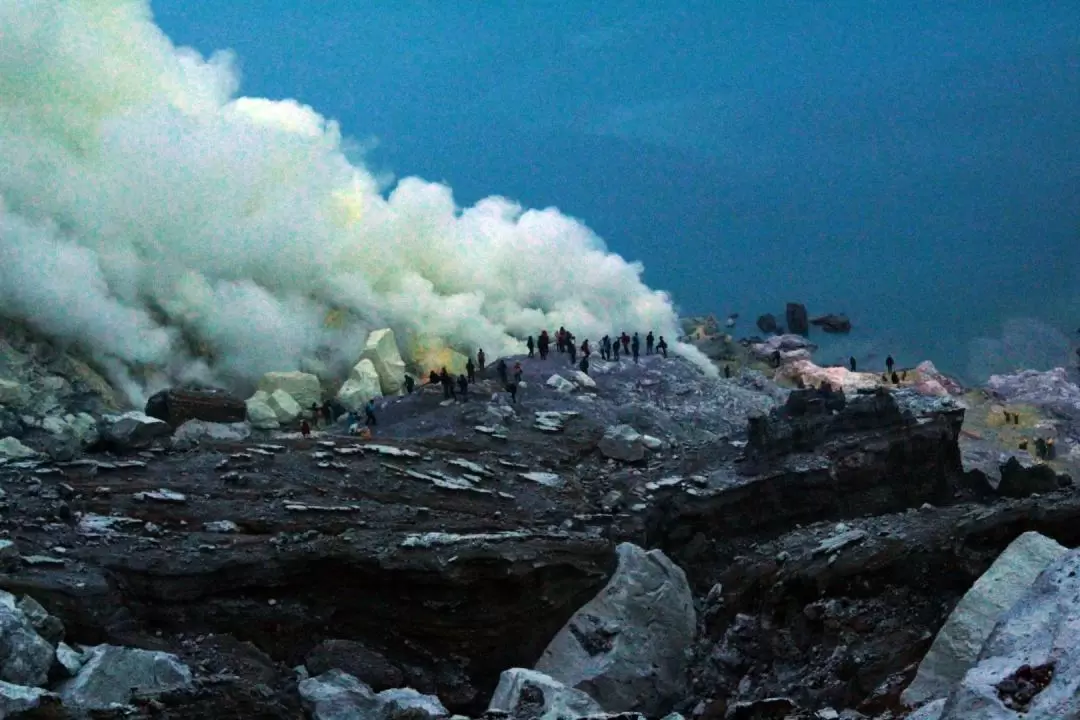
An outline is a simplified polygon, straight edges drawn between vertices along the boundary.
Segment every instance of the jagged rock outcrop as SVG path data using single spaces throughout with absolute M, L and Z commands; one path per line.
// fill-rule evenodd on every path
M 786 304 L 785 317 L 787 328 L 789 333 L 807 336 L 809 330 L 808 314 L 805 306 L 799 303 L 792 303 L 790 302 Z
M 999 619 L 981 651 L 977 664 L 969 670 L 947 699 L 940 720 L 1075 720 L 1080 717 L 1080 631 L 1075 620 L 1080 614 L 1080 549 L 1065 554 L 1044 571 L 1021 598 Z
M 0 458 L 13 459 L 22 459 L 36 456 L 38 453 L 32 449 L 26 446 L 17 439 L 13 437 L 6 437 L 0 440 Z
M 436 697 L 425 695 L 411 689 L 391 689 L 376 693 L 367 685 L 351 675 L 335 669 L 301 681 L 298 690 L 313 720 L 394 720 L 405 717 L 415 720 L 433 720 L 451 715 Z
M 258 383 L 257 389 L 271 395 L 276 391 L 281 390 L 288 394 L 300 407 L 305 417 L 310 417 L 310 408 L 314 405 L 321 405 L 323 400 L 321 387 L 318 377 L 312 374 L 296 371 L 288 372 L 271 372 L 264 374 Z
M 586 693 L 569 687 L 540 672 L 521 668 L 512 668 L 501 673 L 498 684 L 491 699 L 489 710 L 507 713 L 512 720 L 557 720 L 602 715 L 605 709 Z
M 380 329 L 371 332 L 366 341 L 365 347 L 360 356 L 361 360 L 370 360 L 379 378 L 381 393 L 385 395 L 393 395 L 398 393 L 403 389 L 405 381 L 405 363 L 400 354 L 393 331 L 389 329 Z
M 373 362 L 366 358 L 361 360 L 351 369 L 349 377 L 339 390 L 336 397 L 337 401 L 348 410 L 355 411 L 360 411 L 369 400 L 382 396 L 381 383 L 380 377 Z
M 779 328 L 776 317 L 771 314 L 764 314 L 759 316 L 756 322 L 757 327 L 762 333 L 771 334 L 778 332 Z
M 944 697 L 975 662 L 982 647 L 999 617 L 1016 603 L 1044 569 L 1068 551 L 1060 544 L 1035 532 L 1028 532 L 1015 539 L 965 595 L 950 615 L 918 669 L 915 679 L 901 696 L 903 703 L 913 706 Z
M 178 428 L 185 423 L 192 420 L 221 424 L 241 423 L 245 420 L 246 410 L 244 401 L 222 389 L 205 389 L 169 388 L 157 392 L 148 399 L 144 410 L 147 415 L 164 421 L 174 428 Z
M 54 648 L 38 634 L 28 618 L 17 608 L 5 603 L 0 603 L 0 680 L 17 685 L 30 686 L 40 686 L 45 684 L 53 660 Z
M 576 613 L 548 646 L 536 665 L 536 669 L 569 686 L 582 690 L 608 710 L 616 712 L 636 711 L 652 716 L 664 715 L 685 694 L 688 656 L 697 628 L 693 598 L 684 572 L 658 550 L 647 551 L 629 542 L 617 547 L 619 562 L 616 572 L 602 591 Z

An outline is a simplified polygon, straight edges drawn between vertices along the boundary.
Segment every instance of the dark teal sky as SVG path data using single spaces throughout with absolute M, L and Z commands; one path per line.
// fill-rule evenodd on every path
M 683 311 L 741 312 L 747 318 L 801 299 L 814 311 L 847 311 L 858 331 L 835 352 L 893 352 L 904 362 L 930 357 L 959 372 L 967 368 L 969 339 L 998 332 L 1004 318 L 1032 314 L 1075 334 L 1080 312 L 1080 3 L 1004 2 L 471 2 L 367 2 L 272 0 L 224 3 L 154 0 L 157 22 L 175 41 L 206 52 L 229 47 L 239 55 L 244 94 L 297 99 L 340 121 L 348 136 L 379 141 L 365 160 L 375 170 L 447 181 L 462 204 L 498 193 L 534 206 L 554 205 L 590 224 L 619 254 L 645 262 L 649 284 L 671 290 Z

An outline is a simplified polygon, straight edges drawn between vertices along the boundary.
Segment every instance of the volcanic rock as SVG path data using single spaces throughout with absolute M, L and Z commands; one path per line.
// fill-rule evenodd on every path
M 34 710 L 41 706 L 43 700 L 55 698 L 53 694 L 40 688 L 22 686 L 0 681 L 0 718 L 22 717 L 18 714 Z
M 621 424 L 607 429 L 599 442 L 598 447 L 602 454 L 606 457 L 626 462 L 636 462 L 642 460 L 645 456 L 646 450 L 642 439 L 642 435 L 629 425 Z
M 541 672 L 520 668 L 513 668 L 503 672 L 490 702 L 488 712 L 496 711 L 508 714 L 510 720 L 557 720 L 602 715 L 605 710 L 585 692 L 568 687 Z
M 282 390 L 290 396 L 300 407 L 304 413 L 303 417 L 310 417 L 310 408 L 314 405 L 322 405 L 322 390 L 318 377 L 312 374 L 295 371 L 288 372 L 269 372 L 263 375 L 256 388 L 271 395 L 278 390 Z
M 170 388 L 155 393 L 148 399 L 145 409 L 146 414 L 164 421 L 174 428 L 178 428 L 186 422 L 196 420 L 211 423 L 239 423 L 245 421 L 246 409 L 244 401 L 222 389 L 204 389 Z
M 768 334 L 777 333 L 779 329 L 776 317 L 771 314 L 764 314 L 759 316 L 756 323 L 759 330 L 763 333 Z
M 812 325 L 820 327 L 827 333 L 842 334 L 848 333 L 851 329 L 851 325 L 850 321 L 846 315 L 828 314 L 813 318 L 809 321 Z
M 0 602 L 0 679 L 17 685 L 34 686 L 44 685 L 53 661 L 54 648 L 37 633 L 30 620 L 18 608 Z
M 950 615 L 919 667 L 916 678 L 900 697 L 906 705 L 916 705 L 945 696 L 975 662 L 983 645 L 1001 614 L 1013 606 L 1028 589 L 1043 570 L 1068 551 L 1060 544 L 1035 532 L 1028 532 L 1015 539 L 965 595 Z
M 618 545 L 619 564 L 614 576 L 600 593 L 577 612 L 547 647 L 537 664 L 536 669 L 565 684 L 585 692 L 608 710 L 618 712 L 637 711 L 652 716 L 664 715 L 685 693 L 688 654 L 697 629 L 693 598 L 684 572 L 658 550 L 646 551 L 629 542 Z
M 87 710 L 106 709 L 113 704 L 127 704 L 135 694 L 155 694 L 188 687 L 192 684 L 192 671 L 173 654 L 107 645 L 88 648 L 85 663 L 75 677 L 61 684 L 58 690 L 66 706 Z
M 1080 669 L 1080 631 L 1075 620 L 1080 614 L 1080 550 L 1073 550 L 1062 556 L 1043 572 L 1017 602 L 998 620 L 983 647 L 977 663 L 954 689 L 947 701 L 940 720 L 1068 720 L 1080 717 L 1080 695 L 1076 691 Z
M 391 395 L 398 394 L 404 386 L 405 376 L 405 364 L 399 352 L 393 331 L 389 329 L 380 329 L 371 332 L 366 341 L 365 347 L 360 356 L 361 360 L 370 360 L 378 376 L 382 395 Z
M 451 715 L 436 697 L 423 695 L 412 689 L 391 689 L 375 694 L 369 686 L 341 670 L 334 669 L 302 681 L 299 685 L 299 691 L 305 705 L 315 720 L 393 720 L 406 717 L 416 720 L 431 720 Z
M 572 393 L 576 388 L 576 384 L 558 374 L 554 374 L 545 382 L 547 386 L 552 388 L 561 393 Z
M 202 441 L 241 442 L 249 438 L 251 434 L 251 428 L 247 423 L 239 422 L 224 424 L 195 419 L 186 421 L 176 429 L 173 435 L 173 447 L 191 447 Z
M 0 405 L 16 408 L 20 407 L 27 400 L 28 392 L 24 386 L 17 382 L 0 378 Z
M 391 663 L 382 655 L 369 649 L 361 643 L 349 640 L 329 639 L 320 643 L 308 653 L 305 659 L 305 665 L 311 674 L 320 675 L 334 669 L 340 670 L 356 678 L 377 691 L 385 689 L 401 687 L 405 679 L 400 668 Z
M 132 411 L 117 415 L 107 415 L 102 418 L 102 426 L 101 433 L 102 439 L 116 449 L 121 450 L 143 449 L 149 447 L 155 440 L 171 433 L 171 429 L 168 424 L 161 420 L 137 411 Z
M 270 394 L 266 401 L 267 406 L 273 411 L 279 424 L 290 424 L 302 415 L 303 409 L 301 405 L 288 393 L 281 389 L 277 389 Z
M 809 331 L 808 315 L 805 306 L 801 304 L 788 302 L 786 306 L 785 316 L 787 328 L 789 333 L 800 335 L 807 335 Z
M 14 437 L 7 437 L 0 440 L 0 458 L 17 459 L 31 458 L 37 456 L 37 452 L 27 447 Z

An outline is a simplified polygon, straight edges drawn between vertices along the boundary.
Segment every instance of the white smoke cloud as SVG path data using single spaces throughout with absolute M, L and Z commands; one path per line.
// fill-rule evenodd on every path
M 490 355 L 521 351 L 520 337 L 564 325 L 584 339 L 629 329 L 677 337 L 677 318 L 669 297 L 642 284 L 641 267 L 607 252 L 601 240 L 583 224 L 554 210 L 529 210 L 498 196 L 461 210 L 446 186 L 408 177 L 387 191 L 367 170 L 348 161 L 339 125 L 298 102 L 236 97 L 240 82 L 229 53 L 205 59 L 193 50 L 176 48 L 154 23 L 147 0 L 4 0 L 0 5 L 0 296 L 2 311 L 56 337 L 82 344 L 136 396 L 148 386 L 187 377 L 242 386 L 269 370 L 298 368 L 316 359 L 337 370 L 353 362 L 368 330 L 388 325 L 401 335 L 440 341 L 467 353 L 482 345 Z M 693 347 L 675 348 L 713 371 Z

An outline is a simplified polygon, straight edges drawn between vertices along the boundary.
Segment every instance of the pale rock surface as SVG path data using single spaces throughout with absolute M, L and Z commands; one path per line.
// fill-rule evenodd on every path
M 187 688 L 193 684 L 191 670 L 174 655 L 168 653 L 107 645 L 101 645 L 86 649 L 85 662 L 75 677 L 61 683 L 58 690 L 65 705 L 85 710 L 106 709 L 113 703 L 127 704 L 134 694 L 149 695 Z
M 246 423 L 217 423 L 194 419 L 183 422 L 173 435 L 174 443 L 185 443 L 194 444 L 204 440 L 232 442 L 239 442 L 248 439 L 251 434 L 251 427 Z
M 11 459 L 23 459 L 37 456 L 38 453 L 24 445 L 17 439 L 13 437 L 7 437 L 0 440 L 0 457 Z
M 270 430 L 280 428 L 276 412 L 268 405 L 269 393 L 258 391 L 245 401 L 247 420 L 254 429 Z
M 782 366 L 778 372 L 781 377 L 786 377 L 791 380 L 801 379 L 807 387 L 819 387 L 827 381 L 835 389 L 840 388 L 847 394 L 853 394 L 861 390 L 875 389 L 881 385 L 880 375 L 851 371 L 845 366 L 821 367 L 806 359 L 795 359 Z
M 85 658 L 82 653 L 75 650 L 65 643 L 61 642 L 57 645 L 56 652 L 56 657 L 57 665 L 62 669 L 64 674 L 69 677 L 75 677 L 85 663 Z
M 982 649 L 977 664 L 969 670 L 947 699 L 941 720 L 1080 720 L 1080 579 L 1080 550 L 1071 550 L 1046 569 L 1008 612 L 999 619 Z M 1000 697 L 996 686 L 1023 665 L 1035 667 L 1050 662 L 1055 665 L 1050 683 L 1036 695 L 1022 712 L 1008 707 Z
M 303 409 L 296 399 L 282 389 L 278 389 L 270 393 L 266 403 L 274 413 L 279 424 L 288 424 L 293 422 L 299 418 L 303 413 Z
M 388 689 L 375 694 L 369 686 L 355 677 L 337 669 L 332 669 L 317 676 L 302 680 L 298 688 L 304 705 L 314 720 L 392 720 L 396 718 L 407 717 L 417 720 L 432 720 L 451 716 L 436 696 L 422 694 L 411 688 Z
M 939 698 L 920 707 L 908 716 L 906 720 L 939 720 L 944 710 L 946 702 L 946 698 Z
M 749 349 L 759 360 L 770 361 L 775 351 L 780 351 L 782 356 L 786 353 L 801 353 L 797 357 L 807 357 L 818 347 L 802 335 L 790 334 L 774 335 L 763 342 L 752 344 Z
M 963 597 L 948 618 L 920 664 L 915 678 L 901 696 L 902 703 L 912 706 L 945 696 L 975 662 L 983 645 L 1000 616 L 1012 607 L 1031 586 L 1042 571 L 1068 551 L 1053 540 L 1033 531 L 1021 535 L 1009 545 Z
M 18 685 L 33 686 L 40 686 L 45 684 L 53 660 L 54 648 L 39 635 L 28 618 L 19 609 L 10 607 L 5 603 L 0 603 L 0 680 Z
M 657 717 L 671 710 L 674 703 L 685 696 L 689 652 L 696 636 L 697 620 L 692 594 L 684 572 L 659 550 L 646 551 L 630 542 L 617 546 L 619 560 L 616 572 L 602 591 L 576 613 L 546 648 L 535 668 L 568 686 L 584 691 L 610 712 L 634 711 Z
M 310 417 L 310 409 L 313 404 L 322 405 L 322 390 L 318 377 L 312 374 L 296 371 L 289 372 L 271 372 L 264 374 L 256 388 L 271 395 L 278 390 L 282 390 L 290 396 L 299 405 L 306 417 Z
M 642 435 L 629 425 L 621 424 L 607 429 L 599 442 L 598 447 L 602 454 L 606 457 L 626 462 L 636 462 L 642 460 L 645 455 L 645 446 L 642 440 Z
M 657 451 L 663 448 L 663 441 L 660 439 L 650 435 L 641 435 L 641 443 L 650 451 Z
M 488 710 L 508 712 L 512 720 L 558 720 L 604 714 L 604 709 L 586 693 L 569 687 L 541 672 L 519 668 L 514 668 L 502 672 L 496 689 L 491 699 Z
M 382 396 L 381 383 L 378 373 L 372 361 L 363 358 L 352 369 L 348 378 L 337 394 L 337 401 L 349 411 L 360 411 L 370 399 Z
M 35 687 L 27 687 L 0 681 L 0 719 L 11 717 L 16 717 L 16 713 L 23 713 L 38 708 L 44 698 L 53 696 L 48 691 Z
M 582 388 L 595 389 L 597 386 L 596 382 L 587 374 L 580 370 L 575 370 L 573 374 L 573 381 Z
M 561 393 L 571 393 L 576 389 L 576 385 L 571 381 L 558 374 L 554 374 L 546 381 L 546 385 Z
M 405 363 L 400 354 L 393 331 L 389 329 L 380 329 L 372 332 L 368 337 L 360 358 L 368 360 L 372 363 L 377 373 L 380 383 L 380 388 L 383 395 L 391 395 L 399 393 L 404 388 L 405 374 Z

